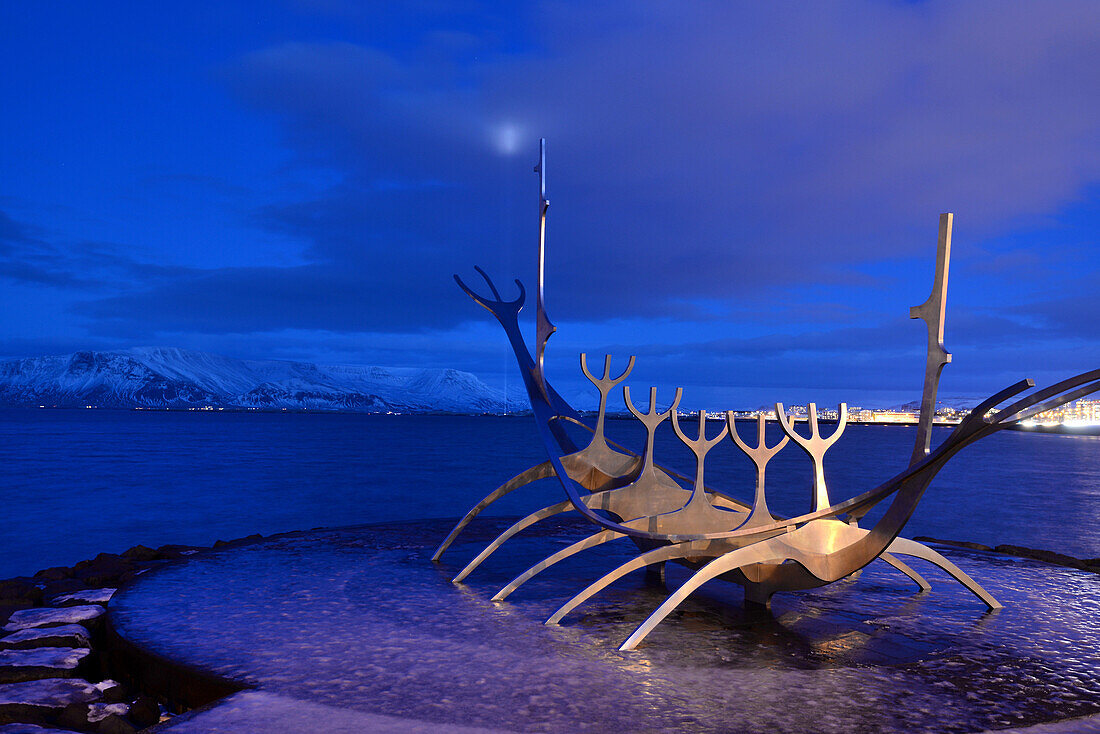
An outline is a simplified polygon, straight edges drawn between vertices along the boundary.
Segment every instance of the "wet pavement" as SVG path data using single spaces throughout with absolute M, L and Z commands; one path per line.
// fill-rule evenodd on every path
M 317 531 L 274 538 L 247 546 L 203 553 L 141 577 L 110 602 L 115 628 L 128 639 L 160 654 L 248 684 L 289 711 L 300 701 L 323 730 L 326 710 L 336 731 L 354 716 L 413 724 L 520 731 L 968 732 L 1028 725 L 1100 713 L 1100 575 L 987 553 L 938 548 L 1006 605 L 994 613 L 938 569 L 914 560 L 934 589 L 920 594 L 911 580 L 878 561 L 859 577 L 809 592 L 776 595 L 770 615 L 742 611 L 740 587 L 712 581 L 659 626 L 635 652 L 615 649 L 669 592 L 634 573 L 585 604 L 555 628 L 541 624 L 560 604 L 596 578 L 633 555 L 634 545 L 624 539 L 589 550 L 542 573 L 500 604 L 488 600 L 496 590 L 541 558 L 588 533 L 588 525 L 568 520 L 542 523 L 511 540 L 458 587 L 448 580 L 508 522 L 478 519 L 436 565 L 428 559 L 451 525 L 435 521 Z M 237 731 L 214 720 L 247 722 L 250 710 L 271 718 L 278 707 L 258 705 L 246 692 L 167 729 Z M 669 565 L 668 587 L 677 586 L 689 572 Z

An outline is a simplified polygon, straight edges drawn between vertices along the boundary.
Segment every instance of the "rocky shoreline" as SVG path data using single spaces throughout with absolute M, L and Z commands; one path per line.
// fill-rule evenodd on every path
M 1082 559 L 1052 551 L 1005 544 L 994 546 L 990 546 L 973 542 L 941 539 L 925 536 L 916 536 L 912 539 L 918 542 L 931 543 L 986 552 L 992 552 L 1005 555 L 1029 559 L 1093 572 L 1100 573 L 1100 558 L 1094 558 Z
M 71 566 L 44 569 L 31 576 L 0 580 L 0 734 L 71 734 L 75 732 L 102 734 L 131 734 L 151 728 L 177 712 L 173 701 L 157 701 L 130 670 L 117 669 L 117 656 L 108 654 L 106 608 L 117 588 L 151 569 L 207 549 L 194 546 L 167 545 L 154 549 L 139 545 L 119 554 L 104 553 Z M 233 541 L 217 541 L 215 548 L 248 544 L 263 538 L 258 534 Z
M 113 648 L 106 608 L 117 588 L 149 570 L 210 548 L 169 544 L 156 549 L 138 545 L 120 554 L 103 553 L 69 567 L 47 568 L 29 577 L 0 580 L 0 734 L 71 734 L 78 732 L 101 734 L 137 734 L 203 702 L 166 698 L 164 686 L 154 685 L 152 678 L 172 675 L 172 671 L 149 671 Z M 1100 558 L 1080 559 L 1054 552 L 1011 545 L 988 546 L 983 544 L 918 536 L 917 541 L 1020 557 L 1100 573 Z M 212 548 L 246 545 L 264 539 L 258 534 L 232 541 L 218 541 Z

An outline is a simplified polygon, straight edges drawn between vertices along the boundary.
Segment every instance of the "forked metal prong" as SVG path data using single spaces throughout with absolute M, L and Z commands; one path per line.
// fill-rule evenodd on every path
M 636 359 L 636 355 L 631 355 L 628 360 L 628 364 L 624 371 L 616 378 L 610 378 L 611 358 L 610 354 L 605 355 L 603 378 L 596 378 L 590 371 L 587 364 L 587 354 L 582 352 L 580 355 L 580 362 L 582 371 L 588 380 L 594 384 L 602 393 L 605 393 L 628 377 L 634 367 Z
M 705 457 L 709 450 L 722 441 L 729 429 L 727 425 L 723 425 L 722 429 L 714 439 L 706 439 L 706 411 L 701 409 L 698 414 L 698 435 L 697 439 L 691 439 L 686 436 L 679 425 L 677 412 L 672 412 L 672 423 L 674 431 L 681 441 L 691 449 L 697 459 L 701 460 Z
M 476 265 L 473 268 L 483 277 L 497 301 L 501 300 L 499 293 L 490 277 L 486 273 L 483 269 Z
M 647 413 L 643 413 L 637 410 L 630 398 L 630 386 L 624 386 L 624 401 L 629 411 L 638 419 L 648 426 L 652 421 L 658 424 L 675 412 L 682 397 L 682 388 L 676 388 L 674 399 L 672 403 L 666 411 L 658 413 L 656 407 L 656 399 L 657 387 L 653 386 L 650 388 L 649 409 Z
M 522 309 L 526 296 L 525 288 L 520 280 L 516 279 L 514 281 L 519 291 L 517 298 L 510 301 L 503 300 L 490 277 L 479 267 L 475 266 L 475 270 L 480 274 L 489 286 L 494 298 L 490 299 L 476 292 L 465 283 L 459 275 L 454 274 L 453 278 L 462 290 L 473 300 L 497 316 L 506 309 L 517 312 Z
M 767 507 L 765 485 L 766 467 L 771 458 L 786 446 L 790 439 L 786 433 L 775 446 L 769 448 L 766 444 L 766 421 L 763 415 L 757 415 L 757 446 L 749 447 L 736 431 L 734 411 L 727 411 L 727 424 L 731 438 L 738 448 L 752 460 L 756 469 L 756 481 L 754 501 L 752 510 L 742 527 L 747 528 L 773 523 L 775 519 Z
M 814 471 L 813 488 L 813 511 L 817 511 L 829 507 L 830 503 L 823 470 L 823 459 L 826 452 L 842 435 L 848 419 L 846 403 L 839 403 L 837 428 L 829 438 L 823 438 L 820 434 L 815 403 L 810 403 L 808 409 L 811 434 L 808 438 L 798 434 L 788 420 L 782 403 L 775 403 L 776 416 L 785 434 L 799 446 L 811 459 Z

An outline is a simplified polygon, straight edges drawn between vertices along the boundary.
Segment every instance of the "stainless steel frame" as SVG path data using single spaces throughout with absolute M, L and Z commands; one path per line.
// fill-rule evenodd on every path
M 632 355 L 620 376 L 610 378 L 611 356 L 606 356 L 601 379 L 589 373 L 586 355 L 581 354 L 581 369 L 601 395 L 595 423 L 586 421 L 547 382 L 543 368 L 544 347 L 555 329 L 545 313 L 543 298 L 546 218 L 545 141 L 541 141 L 539 159 L 539 247 L 535 357 L 531 356 L 518 327 L 518 314 L 525 301 L 525 291 L 518 279 L 519 297 L 504 302 L 491 279 L 477 267 L 493 297 L 476 294 L 456 275 L 458 286 L 499 320 L 515 353 L 548 460 L 517 475 L 486 496 L 465 515 L 432 556 L 437 561 L 470 522 L 497 499 L 536 480 L 556 477 L 565 493 L 565 501 L 532 512 L 499 535 L 453 579 L 458 584 L 512 536 L 540 520 L 567 511 L 576 511 L 597 526 L 597 531 L 539 562 L 501 589 L 492 599 L 500 602 L 533 577 L 563 559 L 618 538 L 632 538 L 641 554 L 600 578 L 562 605 L 546 622 L 554 625 L 599 591 L 636 568 L 661 569 L 670 559 L 694 569 L 693 575 L 661 604 L 623 643 L 620 650 L 631 650 L 696 588 L 717 577 L 744 586 L 746 604 L 767 605 L 774 592 L 812 589 L 853 575 L 878 558 L 910 577 L 922 591 L 930 588 L 927 580 L 895 556 L 912 556 L 942 568 L 993 610 L 1001 606 L 992 595 L 936 551 L 899 535 L 935 475 L 959 450 L 1007 426 L 1100 389 L 1100 370 L 1087 372 L 1031 394 L 994 413 L 994 408 L 1034 387 L 1030 380 L 1021 381 L 980 403 L 935 450 L 930 448 L 931 429 L 940 375 L 951 357 L 943 345 L 952 215 L 941 214 L 934 283 L 930 297 L 909 314 L 926 322 L 928 333 L 927 357 L 917 438 L 908 468 L 881 484 L 835 504 L 825 483 L 824 454 L 844 433 L 848 409 L 841 403 L 836 429 L 827 439 L 820 435 L 816 405 L 809 404 L 809 436 L 801 435 L 778 402 L 775 411 L 785 437 L 773 447 L 766 447 L 763 416 L 757 419 L 757 446 L 751 447 L 738 435 L 732 411 L 717 436 L 707 439 L 705 413 L 699 412 L 697 437 L 691 438 L 682 431 L 677 410 L 683 390 L 678 388 L 670 408 L 657 412 L 655 387 L 650 390 L 649 410 L 643 413 L 632 403 L 629 385 L 622 387 L 627 408 L 646 427 L 647 439 L 640 455 L 610 442 L 603 432 L 609 392 L 628 378 L 636 361 Z M 777 517 L 767 509 L 765 466 L 790 441 L 807 453 L 813 465 L 811 511 L 793 518 Z M 751 505 L 704 483 L 706 455 L 728 437 L 756 466 L 755 496 Z M 676 435 L 696 455 L 695 477 L 685 477 L 655 463 L 654 434 L 659 424 L 670 418 Z M 566 422 L 586 428 L 593 435 L 587 446 L 578 450 L 564 429 Z M 885 515 L 868 530 L 858 526 L 866 512 L 890 499 Z

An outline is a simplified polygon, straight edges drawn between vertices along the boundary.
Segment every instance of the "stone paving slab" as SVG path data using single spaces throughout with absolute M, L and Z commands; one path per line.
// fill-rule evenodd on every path
M 42 647 L 28 649 L 0 650 L 0 683 L 13 683 L 24 681 L 43 679 L 73 677 L 82 660 L 92 652 L 89 648 Z
M 12 632 L 34 627 L 44 627 L 74 624 L 88 624 L 100 618 L 105 612 L 104 607 L 97 605 L 85 605 L 72 607 L 54 608 L 37 608 L 21 610 L 12 613 L 3 631 Z
M 4 684 L 0 684 L 0 723 L 42 720 L 47 717 L 57 715 L 66 706 L 73 703 L 91 703 L 101 700 L 103 694 L 97 687 L 85 680 L 76 678 L 55 678 Z
M 7 649 L 23 649 L 41 647 L 90 647 L 88 630 L 82 626 L 73 624 L 50 627 L 35 627 L 23 629 L 0 638 L 0 650 Z
M 18 723 L 11 723 L 13 724 L 0 725 L 0 734 L 79 734 L 81 733 L 66 729 L 61 729 L 30 724 Z

